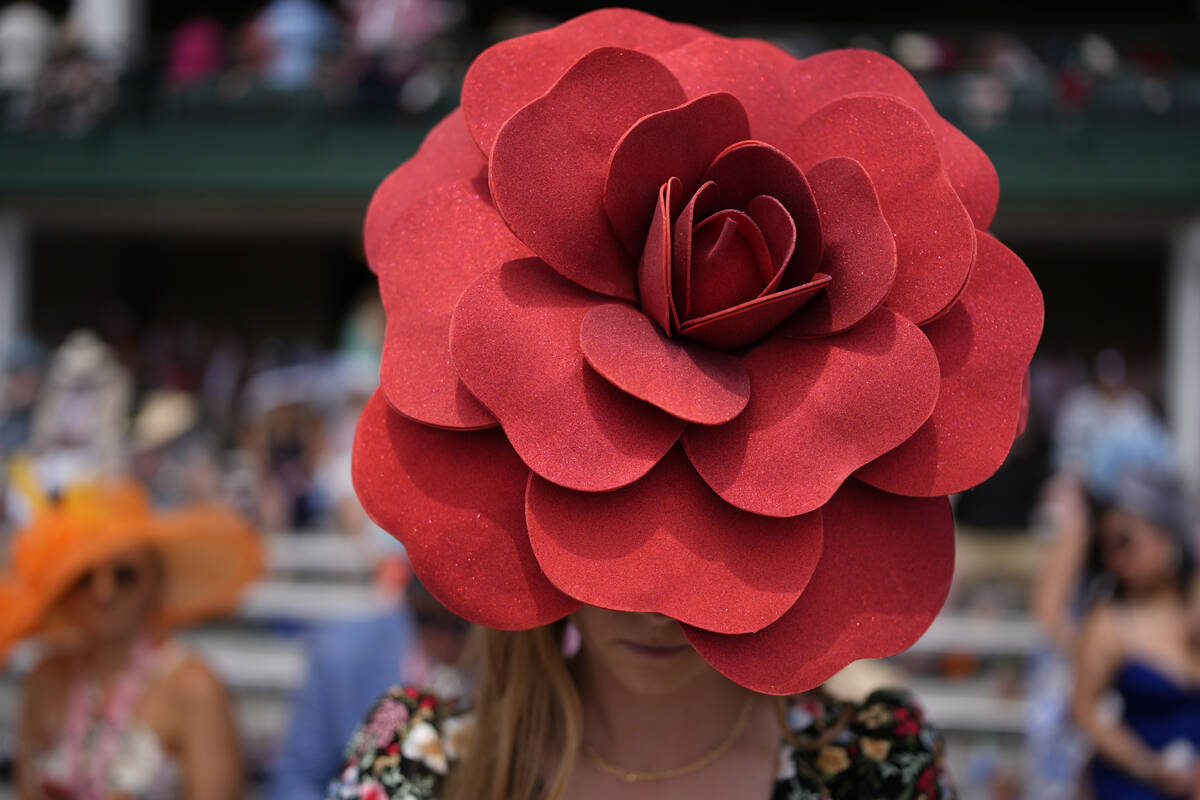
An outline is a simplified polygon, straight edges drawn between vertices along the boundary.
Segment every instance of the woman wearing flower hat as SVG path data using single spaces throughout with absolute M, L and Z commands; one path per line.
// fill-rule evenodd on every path
M 924 632 L 945 599 L 953 563 L 953 523 L 946 495 L 971 488 L 1000 467 L 1021 425 L 1024 375 L 1042 329 L 1042 295 L 1022 261 L 986 231 L 997 205 L 998 179 L 986 155 L 937 114 L 910 74 L 876 52 L 834 51 L 800 61 L 764 41 L 726 38 L 629 10 L 602 10 L 489 48 L 467 72 L 461 106 L 433 129 L 416 155 L 384 180 L 367 213 L 364 245 L 389 315 L 380 388 L 359 422 L 354 463 L 355 486 L 370 516 L 404 542 L 416 573 L 447 607 L 484 627 L 476 695 L 463 706 L 398 688 L 382 700 L 349 746 L 349 762 L 329 796 L 462 799 L 937 797 L 946 794 L 936 741 L 914 706 L 896 693 L 878 693 L 861 706 L 818 703 L 805 695 L 854 659 L 897 654 Z
M 240 795 L 242 778 L 236 733 L 227 696 L 216 677 L 200 659 L 169 640 L 170 629 L 232 610 L 241 589 L 261 572 L 262 556 L 256 534 L 237 517 L 219 509 L 195 508 L 167 514 L 154 514 L 142 489 L 132 483 L 74 485 L 57 498 L 35 497 L 33 521 L 17 535 L 10 567 L 0 578 L 0 660 L 17 641 L 36 636 L 43 640 L 48 653 L 25 681 L 20 727 L 17 781 L 21 800 L 71 798 L 93 800 L 167 798 L 227 800 Z

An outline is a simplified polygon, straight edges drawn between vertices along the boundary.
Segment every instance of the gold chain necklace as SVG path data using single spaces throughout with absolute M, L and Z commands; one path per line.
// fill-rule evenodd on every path
M 741 736 L 749 720 L 754 695 L 748 694 L 739 713 L 737 720 L 724 739 L 711 750 L 697 759 L 684 765 L 666 770 L 651 772 L 628 770 L 615 765 L 605 759 L 588 744 L 582 744 L 582 751 L 592 763 L 603 772 L 624 782 L 630 783 L 659 781 L 683 776 L 699 771 L 721 757 Z

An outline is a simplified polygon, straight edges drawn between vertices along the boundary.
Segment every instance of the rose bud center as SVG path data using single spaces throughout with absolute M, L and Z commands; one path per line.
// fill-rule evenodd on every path
M 793 259 L 796 252 L 820 252 L 820 230 L 813 225 L 799 226 L 789 206 L 769 193 L 752 196 L 742 188 L 724 199 L 716 180 L 705 181 L 684 204 L 684 181 L 674 177 L 659 187 L 657 205 L 638 267 L 642 310 L 670 336 L 681 335 L 723 350 L 739 349 L 757 342 L 828 285 L 831 278 L 814 270 L 813 258 Z M 805 232 L 805 242 L 798 242 L 798 228 Z M 817 237 L 815 244 L 806 240 L 812 235 Z
M 761 231 L 746 213 L 735 210 L 723 210 L 714 214 L 695 226 L 692 232 L 692 260 L 686 319 L 696 318 L 752 300 L 759 295 L 770 282 L 775 269 Z

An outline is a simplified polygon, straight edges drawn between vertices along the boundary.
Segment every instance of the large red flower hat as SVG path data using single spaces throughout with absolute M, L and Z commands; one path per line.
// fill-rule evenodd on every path
M 974 487 L 1001 466 L 1018 431 L 1025 373 L 1042 329 L 1040 290 L 1021 260 L 986 232 L 996 206 L 999 184 L 987 156 L 937 113 L 910 74 L 872 51 L 835 51 L 800 60 L 762 41 L 726 38 L 629 10 L 603 10 L 489 48 L 467 72 L 461 104 L 377 190 L 365 223 L 365 247 L 389 316 L 380 388 L 360 422 L 354 461 L 355 486 L 370 516 L 405 543 L 417 575 L 451 610 L 489 627 L 523 629 L 550 623 L 584 604 L 671 615 L 711 665 L 748 688 L 781 695 L 811 688 L 854 659 L 898 653 L 924 632 L 945 599 L 953 563 L 953 523 L 946 495 Z

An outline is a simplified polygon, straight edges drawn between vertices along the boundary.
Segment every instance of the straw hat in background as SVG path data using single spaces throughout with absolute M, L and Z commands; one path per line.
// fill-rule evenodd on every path
M 195 427 L 199 421 L 199 406 L 194 396 L 187 392 L 178 390 L 154 390 L 145 397 L 133 421 L 131 442 L 134 452 L 139 453 L 157 450 L 176 442 Z

